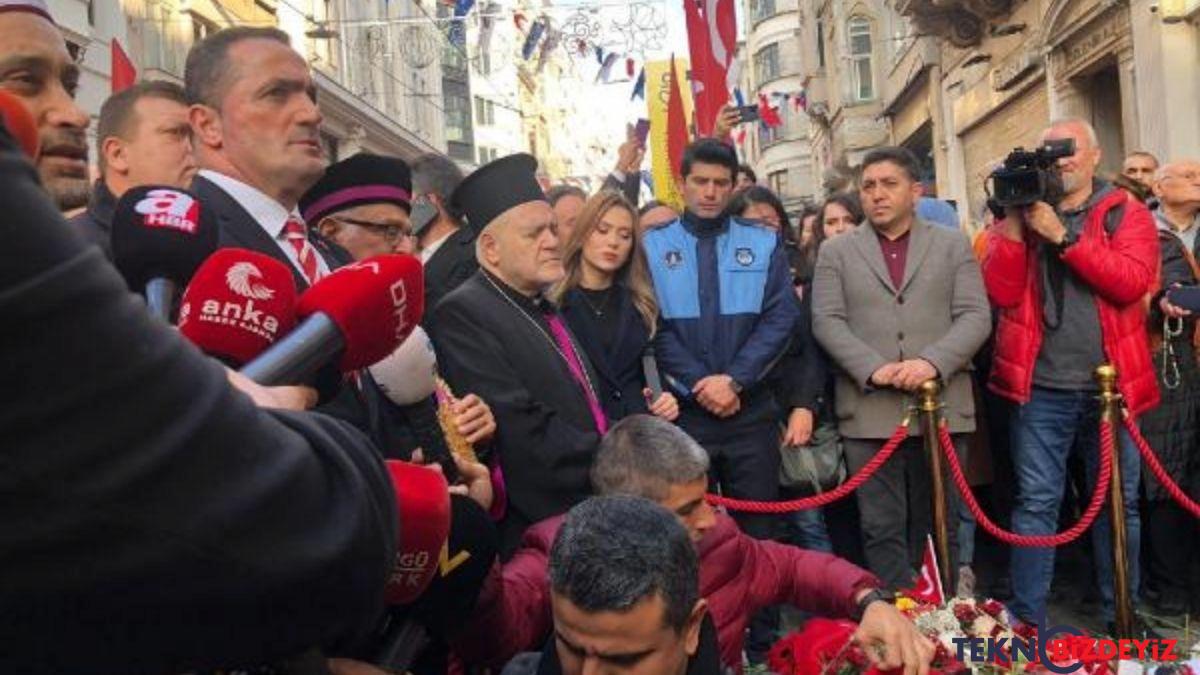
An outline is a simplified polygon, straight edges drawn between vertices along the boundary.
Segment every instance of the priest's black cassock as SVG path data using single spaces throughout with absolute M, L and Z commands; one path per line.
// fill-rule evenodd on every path
M 481 269 L 441 302 L 432 320 L 432 337 L 438 356 L 439 368 L 453 388 L 473 391 L 489 403 L 497 421 L 495 445 L 505 476 L 509 504 L 501 527 L 502 547 L 507 557 L 529 525 L 551 516 L 559 515 L 591 494 L 589 471 L 600 437 L 586 398 L 556 346 L 545 319 L 535 301 L 510 288 Z M 592 383 L 596 378 L 576 340 L 576 350 Z
M 577 340 L 571 337 L 575 355 L 583 369 L 584 383 L 575 378 L 546 317 L 553 309 L 545 300 L 525 296 L 482 268 L 443 299 L 431 317 L 429 328 L 441 372 L 454 389 L 475 392 L 490 404 L 498 426 L 494 443 L 504 475 L 508 494 L 507 511 L 500 527 L 502 555 L 507 558 L 515 549 L 526 527 L 541 520 L 562 513 L 591 494 L 589 471 L 601 435 L 586 390 L 595 391 L 596 376 Z M 470 215 L 473 224 L 488 223 L 507 208 L 497 207 Z M 522 198 L 519 190 L 493 190 L 491 194 L 504 194 L 509 207 L 530 200 Z M 470 176 L 462 188 L 473 182 Z

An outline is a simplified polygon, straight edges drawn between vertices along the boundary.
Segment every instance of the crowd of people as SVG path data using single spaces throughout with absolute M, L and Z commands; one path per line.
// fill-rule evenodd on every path
M 879 147 L 865 154 L 852 185 L 793 215 L 721 138 L 694 139 L 677 168 L 684 209 L 640 199 L 644 149 L 631 133 L 599 191 L 539 184 L 535 157 L 511 154 L 468 173 L 438 154 L 411 161 L 365 153 L 327 162 L 312 72 L 281 30 L 257 27 L 225 28 L 197 42 L 188 54 L 183 86 L 147 80 L 111 96 L 100 109 L 95 156 L 100 178 L 89 180 L 88 117 L 73 100 L 79 69 L 50 13 L 39 0 L 0 0 L 0 84 L 35 122 L 41 152 L 22 157 L 13 116 L 0 117 L 0 195 L 7 246 L 0 272 L 2 372 L 16 384 L 0 423 L 6 439 L 0 591 L 0 661 L 16 672 L 283 672 L 726 673 L 761 661 L 781 630 L 780 606 L 859 622 L 856 637 L 880 666 L 924 674 L 934 649 L 890 600 L 915 584 L 933 517 L 924 440 L 916 424 L 890 460 L 841 507 L 775 515 L 714 509 L 706 494 L 769 502 L 819 491 L 796 461 L 811 452 L 859 473 L 881 449 L 928 380 L 941 383 L 941 414 L 961 463 L 987 468 L 998 518 L 1020 534 L 1053 534 L 1094 484 L 1099 454 L 1096 366 L 1112 363 L 1123 402 L 1176 481 L 1193 490 L 1200 481 L 1200 377 L 1195 340 L 1200 161 L 1130 154 L 1121 176 L 1103 180 L 1096 134 L 1083 119 L 1053 121 L 1041 140 L 1072 140 L 1074 153 L 1058 161 L 1059 198 L 988 212 L 986 226 L 968 236 L 951 205 L 926 195 L 917 160 L 905 148 Z M 438 380 L 435 393 L 402 394 L 403 385 L 373 366 L 341 374 L 332 361 L 301 381 L 257 383 L 224 353 L 206 356 L 146 310 L 118 273 L 121 205 L 145 186 L 189 194 L 216 229 L 217 247 L 250 251 L 278 262 L 301 295 L 356 264 L 396 255 L 421 261 L 421 321 L 390 358 Z M 1132 591 L 1164 614 L 1200 608 L 1190 580 L 1199 524 L 1147 475 L 1131 438 L 1122 431 L 1118 443 Z M 1032 626 L 1045 617 L 1055 570 L 1055 549 L 1011 549 L 1009 609 Z M 975 595 L 973 516 L 953 489 L 949 490 L 951 591 Z M 1101 618 L 1114 621 L 1111 529 L 1102 515 L 1090 533 Z M 401 556 L 407 542 L 436 518 L 449 519 L 439 558 Z M 404 602 L 383 602 L 400 569 L 420 568 L 435 580 Z M 430 473 L 444 486 L 412 503 Z

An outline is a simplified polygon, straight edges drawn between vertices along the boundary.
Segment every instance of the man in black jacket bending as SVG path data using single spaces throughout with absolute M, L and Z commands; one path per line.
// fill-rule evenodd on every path
M 315 646 L 332 647 L 368 629 L 379 613 L 396 546 L 397 524 L 393 492 L 379 456 L 362 434 L 340 421 L 315 413 L 265 409 L 230 385 L 228 373 L 151 317 L 102 255 L 69 228 L 39 184 L 33 165 L 18 153 L 9 134 L 0 130 L 0 235 L 0 379 L 6 383 L 0 401 L 0 608 L 0 672 L 51 673 L 178 672 L 279 659 Z M 256 396 L 266 392 L 243 382 Z

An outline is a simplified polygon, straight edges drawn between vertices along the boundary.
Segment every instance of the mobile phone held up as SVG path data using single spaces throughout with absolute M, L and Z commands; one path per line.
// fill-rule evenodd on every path
M 760 120 L 760 114 L 758 106 L 755 105 L 737 106 L 738 116 L 738 123 L 744 123 L 758 121 Z
M 646 144 L 650 127 L 650 123 L 648 119 L 640 118 L 636 124 L 634 131 L 634 136 L 640 146 L 644 147 Z

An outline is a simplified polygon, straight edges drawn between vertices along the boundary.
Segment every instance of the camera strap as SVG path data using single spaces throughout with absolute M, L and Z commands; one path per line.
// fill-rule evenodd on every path
M 1050 330 L 1057 330 L 1061 325 L 1064 309 L 1066 276 L 1068 272 L 1067 266 L 1055 253 L 1042 248 L 1047 251 L 1044 261 L 1046 267 L 1045 282 L 1053 302 L 1052 312 L 1043 310 L 1043 325 Z M 1104 228 L 1109 240 L 1113 237 L 1117 228 L 1123 219 L 1125 206 L 1124 201 L 1109 209 L 1104 216 Z

